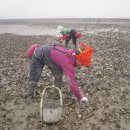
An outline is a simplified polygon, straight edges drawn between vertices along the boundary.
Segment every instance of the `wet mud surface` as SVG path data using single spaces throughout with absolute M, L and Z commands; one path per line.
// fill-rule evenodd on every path
M 35 43 L 45 44 L 49 42 L 48 39 L 57 44 L 55 36 L 45 35 L 32 35 L 34 36 L 17 35 L 8 33 L 0 34 L 0 100 L 0 130 L 130 130 L 130 28 L 129 24 L 126 24 L 117 22 L 112 24 L 111 21 L 106 24 L 100 24 L 100 22 L 95 24 L 87 22 L 77 24 L 72 22 L 69 21 L 62 24 L 68 26 L 70 22 L 70 24 L 79 29 L 83 28 L 87 30 L 89 27 L 89 30 L 98 27 L 97 30 L 103 28 L 112 28 L 112 30 L 93 33 L 87 33 L 83 35 L 80 40 L 87 43 L 88 40 L 91 46 L 95 49 L 92 57 L 91 66 L 87 68 L 75 68 L 76 79 L 81 89 L 88 98 L 89 100 L 87 104 L 79 104 L 71 93 L 68 85 L 64 77 L 64 84 L 62 88 L 63 100 L 63 107 L 64 115 L 61 121 L 55 124 L 48 124 L 40 120 L 40 102 L 42 90 L 47 86 L 53 85 L 53 79 L 50 71 L 45 66 L 37 88 L 34 101 L 29 105 L 27 105 L 23 96 L 28 86 L 28 78 L 29 66 L 30 62 L 26 55 L 27 50 L 29 46 Z M 55 23 L 46 23 L 46 27 L 49 24 L 55 28 L 59 23 L 52 21 Z M 70 42 L 70 48 L 72 45 Z

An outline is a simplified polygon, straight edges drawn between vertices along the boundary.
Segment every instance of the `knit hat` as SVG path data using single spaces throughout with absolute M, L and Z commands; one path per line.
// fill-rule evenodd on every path
M 41 45 L 39 44 L 35 44 L 33 45 L 32 45 L 28 48 L 27 53 L 28 58 L 31 59 L 32 59 L 32 56 L 35 49 Z
M 58 26 L 57 29 L 57 33 L 61 33 L 64 27 L 62 26 Z

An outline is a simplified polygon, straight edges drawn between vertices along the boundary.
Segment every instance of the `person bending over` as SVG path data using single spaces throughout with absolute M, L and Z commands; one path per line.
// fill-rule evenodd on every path
M 28 90 L 26 96 L 27 99 L 29 99 L 29 102 L 33 99 L 34 95 L 34 91 L 36 87 L 40 77 L 43 69 L 45 65 L 48 66 L 54 77 L 54 82 L 55 86 L 60 88 L 62 85 L 62 78 L 63 74 L 66 76 L 67 80 L 68 83 L 72 92 L 75 96 L 79 102 L 86 102 L 89 100 L 83 95 L 82 95 L 77 83 L 75 79 L 74 70 L 74 68 L 81 65 L 84 66 L 90 66 L 91 54 L 93 50 L 93 49 L 86 46 L 85 44 L 81 43 L 80 46 L 80 48 L 76 50 L 68 49 L 62 47 L 58 45 L 48 44 L 45 45 L 35 44 L 29 47 L 28 50 L 27 54 L 28 56 L 31 60 L 29 78 L 29 83 Z M 87 54 L 90 53 L 90 55 Z
M 70 40 L 72 39 L 73 44 L 75 47 L 76 49 L 77 47 L 77 38 L 80 38 L 81 37 L 81 33 L 72 28 L 66 28 L 62 26 L 58 26 L 57 28 L 57 32 L 61 34 L 62 34 L 62 36 L 57 38 L 57 41 L 62 42 L 64 39 L 65 41 L 65 46 L 67 49 Z

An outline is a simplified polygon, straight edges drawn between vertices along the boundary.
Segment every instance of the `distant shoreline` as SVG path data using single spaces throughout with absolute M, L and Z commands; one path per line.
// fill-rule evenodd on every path
M 12 19 L 0 20 L 0 34 L 7 33 L 11 33 L 21 35 L 46 35 L 57 36 L 59 35 L 56 31 L 57 26 L 61 25 L 65 27 L 72 27 L 77 29 L 77 30 L 82 32 L 82 34 L 92 34 L 97 33 L 108 32 L 112 31 L 114 33 L 121 32 L 125 33 L 129 32 L 130 28 L 130 19 L 113 19 L 95 18 L 45 18 L 43 19 Z
M 130 20 L 130 18 L 81 18 L 75 17 L 73 18 L 0 18 L 0 20 L 50 20 L 53 19 L 51 20 L 57 19 L 55 20 L 61 19 L 59 20 L 64 19 L 69 19 L 67 20 L 72 19 L 79 19 L 92 20 Z
M 127 23 L 130 24 L 130 18 L 126 19 L 127 18 L 30 18 L 28 19 L 0 19 L 0 25 L 1 23 L 6 24 L 37 24 L 35 25 L 41 24 L 41 25 L 45 23 L 46 24 L 61 24 L 61 25 L 65 23 L 72 23 L 76 24 L 81 23 L 87 24 L 85 23 L 89 24 L 87 23 L 97 23 L 95 24 L 99 23 L 97 24 L 105 23 L 109 24 L 112 23 L 110 24 L 115 23 L 113 24 L 117 23 L 115 24 L 121 23 L 121 22 L 125 24 L 125 23 L 129 22 Z

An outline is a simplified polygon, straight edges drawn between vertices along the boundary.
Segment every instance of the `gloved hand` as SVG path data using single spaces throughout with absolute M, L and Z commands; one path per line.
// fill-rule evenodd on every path
M 83 103 L 89 102 L 87 101 L 89 100 L 85 97 L 81 97 L 83 98 L 79 101 Z

